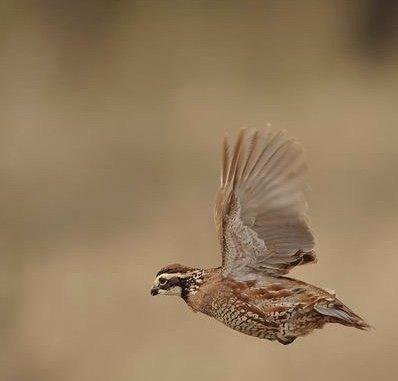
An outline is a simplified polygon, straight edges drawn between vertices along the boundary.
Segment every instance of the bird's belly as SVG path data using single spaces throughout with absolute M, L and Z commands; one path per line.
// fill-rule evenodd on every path
M 245 334 L 263 339 L 273 340 L 277 340 L 284 343 L 294 337 L 306 335 L 316 328 L 320 328 L 325 324 L 325 319 L 320 319 L 318 314 L 313 311 L 301 311 L 294 308 L 282 311 L 277 308 L 269 309 L 268 312 L 253 305 L 233 297 L 229 299 L 214 299 L 206 310 L 201 311 L 233 329 Z
M 270 340 L 276 340 L 280 329 L 280 324 L 275 321 L 269 321 L 258 311 L 252 306 L 242 303 L 237 300 L 232 299 L 226 303 L 214 301 L 211 304 L 211 308 L 203 312 L 221 322 L 231 328 L 242 333 L 260 338 L 264 338 Z

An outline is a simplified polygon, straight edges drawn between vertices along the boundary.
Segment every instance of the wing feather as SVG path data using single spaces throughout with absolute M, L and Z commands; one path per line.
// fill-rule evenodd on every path
M 221 176 L 221 184 L 218 192 L 215 211 L 216 224 L 222 251 L 224 273 L 235 274 L 257 270 L 279 275 L 284 274 L 297 265 L 315 261 L 314 238 L 306 215 L 307 207 L 304 195 L 306 188 L 306 177 L 307 167 L 303 158 L 303 152 L 300 145 L 288 136 L 286 132 L 267 133 L 242 129 L 231 153 L 228 136 L 224 137 Z

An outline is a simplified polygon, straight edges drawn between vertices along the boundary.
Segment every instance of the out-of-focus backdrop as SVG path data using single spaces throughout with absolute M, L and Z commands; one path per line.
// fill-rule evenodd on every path
M 398 341 L 397 271 L 398 263 L 398 90 L 397 3 L 393 1 L 308 1 L 304 2 L 254 1 L 38 1 L 1 2 L 0 63 L 0 296 L 0 379 L 5 381 L 200 380 L 396 380 Z M 270 123 L 274 129 L 286 129 L 304 144 L 311 171 L 310 213 L 318 241 L 319 264 L 294 270 L 291 275 L 323 287 L 336 289 L 340 298 L 376 327 L 368 333 L 332 325 L 287 347 L 241 335 L 200 314 L 192 314 L 179 298 L 151 297 L 149 291 L 156 271 L 167 263 L 177 262 L 197 266 L 217 266 L 220 261 L 212 218 L 214 197 L 218 184 L 220 142 L 226 129 L 233 134 L 242 126 L 266 128 Z

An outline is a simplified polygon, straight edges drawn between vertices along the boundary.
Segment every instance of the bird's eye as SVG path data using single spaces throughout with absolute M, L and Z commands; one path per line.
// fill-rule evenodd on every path
M 167 279 L 165 278 L 160 278 L 159 281 L 160 286 L 161 285 L 165 285 L 167 283 Z

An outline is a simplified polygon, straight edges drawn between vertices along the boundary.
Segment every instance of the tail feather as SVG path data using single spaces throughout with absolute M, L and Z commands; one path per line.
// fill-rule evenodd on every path
M 330 317 L 330 321 L 339 323 L 347 326 L 351 326 L 363 330 L 367 330 L 371 328 L 369 324 L 338 300 L 336 300 L 328 304 L 318 304 L 314 306 L 315 310 L 321 314 Z

